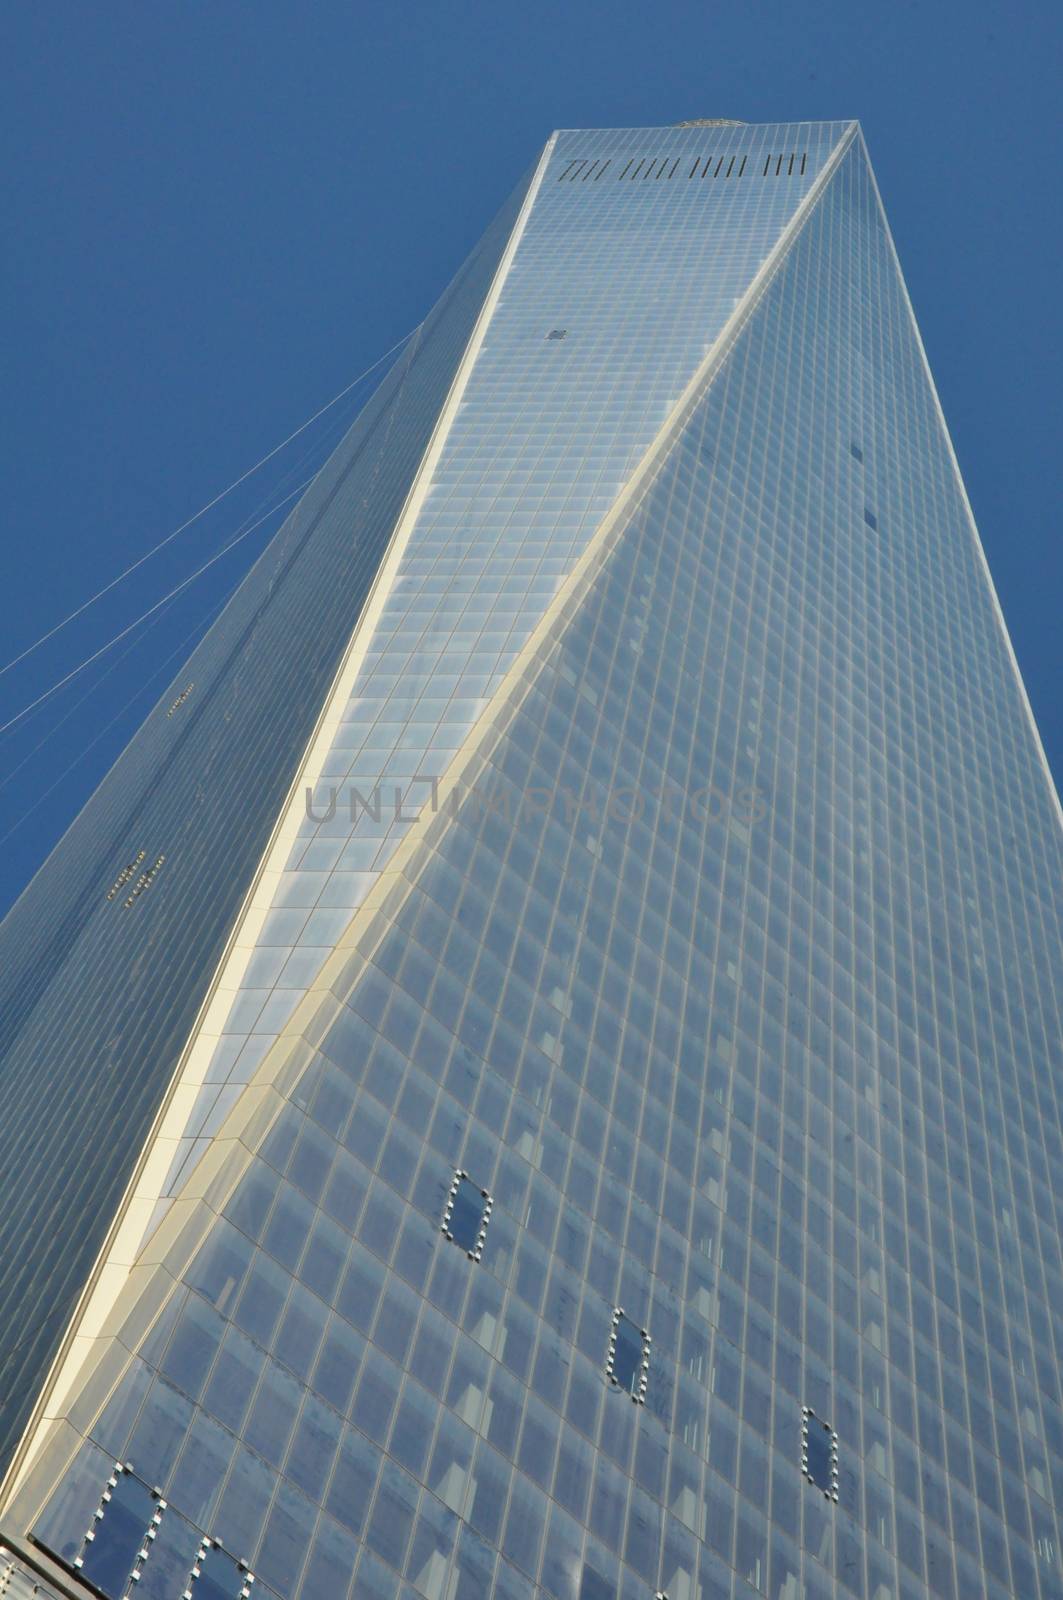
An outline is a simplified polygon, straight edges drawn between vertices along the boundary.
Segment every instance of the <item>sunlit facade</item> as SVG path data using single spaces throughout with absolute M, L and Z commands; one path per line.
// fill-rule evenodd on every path
M 856 125 L 703 123 L 661 129 L 558 132 L 340 448 L 1 931 L 6 1313 L 0 1344 L 7 1592 L 126 1600 L 756 1600 L 1062 1600 L 1063 1406 L 1061 819 Z

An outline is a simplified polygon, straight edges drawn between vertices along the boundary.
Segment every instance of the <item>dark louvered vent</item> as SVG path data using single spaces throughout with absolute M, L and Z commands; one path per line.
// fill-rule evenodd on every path
M 773 152 L 765 157 L 762 165 L 759 157 L 751 159 L 748 153 L 698 155 L 688 169 L 684 156 L 629 157 L 622 165 L 616 164 L 613 175 L 617 181 L 655 182 L 673 178 L 682 170 L 688 179 L 726 179 L 758 175 L 763 177 L 804 176 L 807 169 L 807 152 Z M 600 180 L 613 165 L 613 158 L 571 159 L 556 181 L 573 183 Z
M 606 171 L 611 164 L 611 157 L 592 161 L 588 159 L 570 161 L 568 166 L 558 178 L 558 182 L 567 181 L 571 182 L 592 180 L 596 181 L 603 177 Z
M 720 177 L 745 176 L 749 155 L 737 155 L 716 157 L 712 154 L 706 158 L 696 157 L 687 177 Z
M 781 154 L 769 154 L 765 161 L 762 176 L 778 176 L 803 175 L 806 169 L 807 153 L 785 152 Z

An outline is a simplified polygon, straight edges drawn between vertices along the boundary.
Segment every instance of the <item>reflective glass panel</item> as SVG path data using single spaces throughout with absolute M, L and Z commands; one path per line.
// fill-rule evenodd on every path
M 633 1395 L 638 1393 L 642 1382 L 645 1346 L 642 1331 L 621 1311 L 614 1322 L 614 1342 L 610 1352 L 609 1370 L 610 1376 L 619 1387 Z
M 468 1251 L 475 1251 L 485 1219 L 486 1197 L 478 1187 L 468 1178 L 463 1176 L 459 1179 L 457 1187 L 452 1196 L 446 1225 L 455 1242 Z
M 92 1538 L 86 1540 L 80 1568 L 86 1578 L 110 1600 L 122 1600 L 128 1590 L 142 1550 L 151 1548 L 146 1539 L 157 1508 L 157 1502 L 149 1487 L 126 1470 L 117 1475 L 117 1482 L 102 1506 L 102 1514 L 94 1525 Z
M 808 1414 L 803 1432 L 803 1449 L 805 1470 L 812 1483 L 829 1495 L 833 1491 L 835 1483 L 835 1436 L 829 1425 L 823 1422 L 812 1413 Z
M 218 1545 L 212 1544 L 207 1549 L 198 1564 L 199 1572 L 189 1589 L 194 1600 L 240 1600 L 248 1588 L 248 1572 L 236 1560 Z

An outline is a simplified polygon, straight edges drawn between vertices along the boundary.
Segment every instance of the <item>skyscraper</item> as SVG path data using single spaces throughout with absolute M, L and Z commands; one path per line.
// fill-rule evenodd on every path
M 558 132 L 319 478 L 3 927 L 0 1406 L 7 1471 L 0 1518 L 12 1592 L 203 1600 L 499 1600 L 1063 1598 L 1058 1508 L 1063 1505 L 1060 1000 L 1061 815 L 954 460 L 858 128 L 850 123 L 755 126 L 704 121 L 671 129 Z

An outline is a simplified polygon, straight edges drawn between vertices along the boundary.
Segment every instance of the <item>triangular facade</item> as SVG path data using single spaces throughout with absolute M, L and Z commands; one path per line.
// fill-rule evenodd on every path
M 698 1596 L 1059 1595 L 1053 1449 L 1063 1436 L 1052 1319 L 1061 1272 L 1049 1174 L 1060 1158 L 1058 912 L 1063 875 L 1059 810 L 1012 658 L 858 133 L 843 126 L 706 127 L 554 136 L 511 222 L 392 527 L 377 579 L 233 934 L 127 1206 L 18 1455 L 3 1526 L 118 1600 L 136 1571 L 137 1600 L 167 1600 L 193 1572 L 270 1599 Z M 164 905 L 162 872 L 128 914 Z

